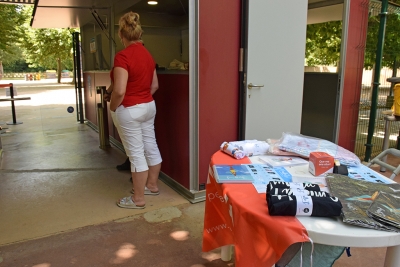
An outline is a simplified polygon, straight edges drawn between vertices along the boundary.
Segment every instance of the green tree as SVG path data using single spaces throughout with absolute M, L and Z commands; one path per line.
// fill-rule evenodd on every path
M 25 51 L 24 53 L 28 62 L 34 67 L 41 66 L 51 69 L 56 69 L 58 74 L 58 81 L 60 84 L 61 76 L 61 71 L 63 67 L 71 69 L 73 60 L 72 57 L 72 39 L 71 32 L 67 29 L 31 29 L 25 38 L 21 39 L 21 44 Z
M 73 29 L 48 28 L 38 29 L 34 29 L 29 26 L 30 15 L 24 26 L 25 36 L 20 39 L 20 44 L 27 62 L 30 63 L 31 68 L 40 66 L 49 69 L 56 69 L 58 76 L 58 84 L 61 80 L 61 72 L 62 68 L 73 69 L 72 39 L 72 32 L 76 31 Z M 32 14 L 32 8 L 30 7 L 24 10 L 24 14 Z
M 306 48 L 305 59 L 306 57 L 306 65 L 310 66 L 321 65 L 330 65 L 337 66 L 339 62 L 340 56 L 341 37 L 342 25 L 342 21 L 333 21 L 329 22 L 315 24 L 311 24 L 307 25 Z
M 17 44 L 19 39 L 23 34 L 20 27 L 25 23 L 25 19 L 23 12 L 22 13 L 23 7 L 20 5 L 0 4 L 0 15 L 1 19 L 0 32 L 0 61 L 4 64 L 12 63 L 21 56 L 21 54 L 16 44 Z
M 384 45 L 383 49 L 382 66 L 392 68 L 397 60 L 400 53 L 400 37 L 398 33 L 400 32 L 400 18 L 399 14 L 389 14 L 387 17 L 385 35 Z M 371 16 L 369 19 L 366 46 L 364 64 L 366 68 L 372 68 L 376 60 L 376 53 L 378 41 L 378 32 L 380 20 L 380 16 Z
M 307 26 L 306 50 L 305 56 L 306 58 L 306 65 L 310 66 L 315 65 L 332 65 L 337 66 L 339 62 L 340 57 L 342 22 L 340 21 L 335 21 L 333 22 L 329 22 L 317 24 L 312 24 Z M 400 18 L 399 14 L 394 13 L 387 16 L 386 26 L 384 47 L 383 51 L 382 66 L 388 67 L 393 69 L 394 63 L 399 60 L 398 56 L 400 53 L 400 35 L 398 34 L 400 31 Z M 368 22 L 367 39 L 366 39 L 364 64 L 364 68 L 371 69 L 375 63 L 376 53 L 378 41 L 378 34 L 380 19 L 379 14 L 381 10 L 376 10 L 378 14 L 370 14 Z

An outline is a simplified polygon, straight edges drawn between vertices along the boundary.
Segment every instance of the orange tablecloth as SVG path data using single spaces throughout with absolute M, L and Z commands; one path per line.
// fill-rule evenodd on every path
M 212 166 L 216 164 L 248 164 L 252 162 L 247 158 L 237 160 L 230 156 L 218 150 L 212 157 L 209 168 L 209 173 L 206 188 L 206 196 L 202 250 L 206 252 L 226 245 L 233 244 L 235 248 L 235 267 L 264 266 L 273 266 L 280 258 L 285 251 L 291 244 L 299 242 L 309 242 L 307 231 L 299 221 L 295 217 L 285 216 L 270 216 L 268 212 L 268 207 L 266 201 L 266 194 L 259 194 L 252 184 L 217 184 L 214 178 Z M 233 221 L 229 213 L 230 207 L 232 207 Z

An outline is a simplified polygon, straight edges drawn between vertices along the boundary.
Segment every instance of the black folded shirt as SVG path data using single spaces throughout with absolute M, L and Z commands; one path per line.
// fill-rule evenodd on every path
M 325 197 L 307 196 L 285 195 L 277 195 L 267 194 L 267 200 L 269 212 L 270 215 L 305 216 L 325 217 L 336 216 L 340 216 L 342 208 L 342 205 L 339 199 L 335 197 Z
M 296 183 L 282 182 L 270 181 L 267 186 L 266 193 L 267 193 L 274 188 L 287 188 L 292 189 L 301 187 L 306 190 L 311 191 L 321 191 L 319 186 L 318 184 L 308 183 Z
M 330 194 L 324 191 L 312 191 L 299 188 L 292 188 L 294 189 L 288 188 L 275 188 L 277 187 L 273 188 L 268 192 L 268 194 L 273 195 L 303 195 L 321 197 L 330 197 Z M 318 189 L 320 189 L 319 186 Z

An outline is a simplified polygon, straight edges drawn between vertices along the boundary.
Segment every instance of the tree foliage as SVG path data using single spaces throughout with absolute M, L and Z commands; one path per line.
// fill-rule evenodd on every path
M 307 25 L 306 47 L 306 51 L 305 55 L 306 59 L 306 65 L 310 66 L 321 65 L 332 65 L 337 66 L 339 62 L 340 56 L 341 34 L 342 29 L 342 25 L 341 21 L 331 21 L 333 22 L 328 22 L 316 24 L 311 24 Z
M 0 26 L 0 61 L 3 61 L 4 70 L 26 70 L 28 64 L 30 71 L 45 69 L 58 69 L 59 78 L 59 83 L 61 76 L 61 69 L 67 69 L 71 70 L 73 68 L 72 45 L 72 33 L 76 29 L 58 29 L 54 28 L 38 29 L 34 29 L 30 27 L 30 23 L 33 7 L 25 5 L 0 4 L 0 16 L 2 19 L 2 23 Z
M 382 61 L 382 66 L 392 68 L 394 62 L 398 56 L 400 52 L 400 37 L 398 33 L 400 32 L 400 16 L 397 14 L 388 14 L 386 22 L 385 37 L 384 41 Z M 380 21 L 380 16 L 371 16 L 368 23 L 368 28 L 364 64 L 366 68 L 372 68 L 375 63 L 378 43 L 378 36 Z
M 72 57 L 72 37 L 70 31 L 66 29 L 47 29 L 36 29 L 27 31 L 27 35 L 21 41 L 21 45 L 25 51 L 24 53 L 28 61 L 34 66 L 41 66 L 52 69 L 55 69 L 59 60 L 69 67 L 71 67 Z
M 4 63 L 12 62 L 15 58 L 19 56 L 17 46 L 18 41 L 23 35 L 21 28 L 25 21 L 25 17 L 22 11 L 24 7 L 20 5 L 0 4 L 0 15 L 1 19 L 0 32 L 0 60 Z
M 306 48 L 305 58 L 306 56 L 306 65 L 310 66 L 317 65 L 330 65 L 337 66 L 339 62 L 340 58 L 342 23 L 341 21 L 335 21 L 333 22 L 329 22 L 317 24 L 312 24 L 307 26 Z M 389 14 L 387 17 L 382 62 L 382 66 L 392 68 L 395 60 L 400 61 L 398 57 L 400 53 L 400 18 L 399 14 Z M 381 10 L 377 10 L 377 14 L 369 14 L 367 36 L 365 47 L 364 67 L 368 69 L 372 68 L 375 63 L 378 41 L 380 18 L 378 14 Z
M 29 63 L 31 67 L 43 67 L 49 69 L 57 69 L 58 77 L 58 82 L 60 82 L 62 69 L 73 69 L 72 39 L 72 33 L 75 29 L 53 28 L 34 29 L 29 26 L 30 16 L 32 13 L 32 7 L 24 8 L 24 12 L 27 19 L 24 25 L 24 30 L 25 34 L 23 38 L 20 38 L 20 46 L 23 50 L 23 53 L 27 62 Z

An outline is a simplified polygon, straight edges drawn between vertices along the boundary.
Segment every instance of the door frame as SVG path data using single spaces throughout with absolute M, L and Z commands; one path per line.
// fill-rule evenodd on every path
M 239 112 L 238 116 L 239 120 L 238 125 L 238 136 L 239 140 L 244 140 L 245 136 L 246 114 L 246 95 L 247 91 L 246 87 L 247 83 L 247 67 L 248 61 L 247 63 L 248 43 L 248 25 L 249 13 L 248 15 L 249 7 L 249 0 L 241 0 L 241 14 L 240 37 L 240 48 L 239 79 L 239 108 L 238 112 Z

